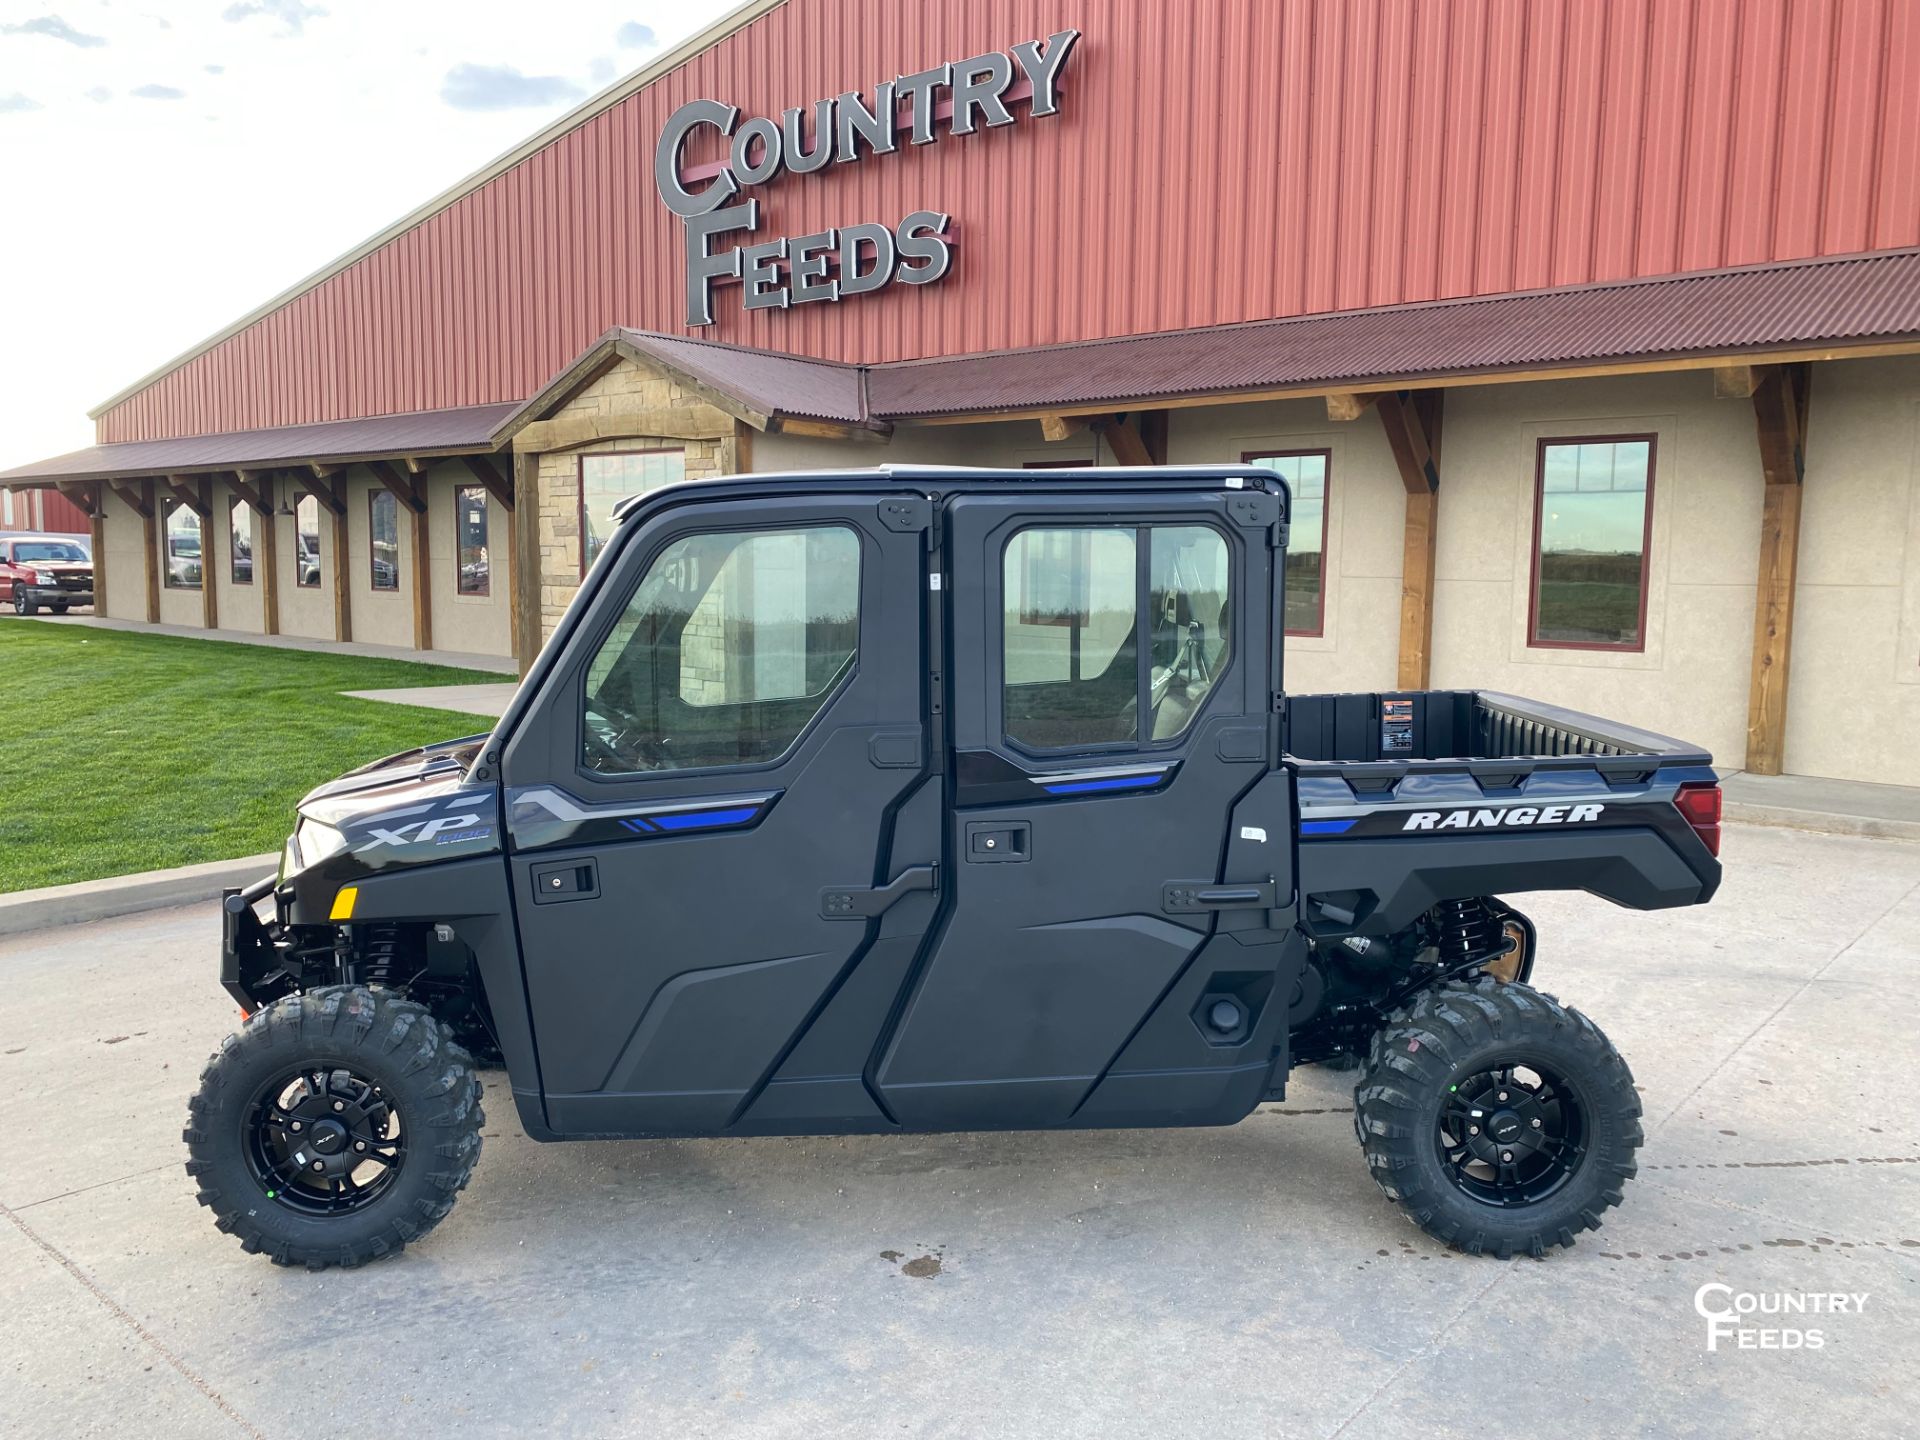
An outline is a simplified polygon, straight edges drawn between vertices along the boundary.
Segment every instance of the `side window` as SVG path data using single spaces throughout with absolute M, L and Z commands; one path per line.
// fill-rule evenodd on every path
M 487 490 L 481 486 L 461 486 L 455 490 L 455 520 L 457 555 L 457 594 L 464 596 L 487 596 L 490 592 L 490 564 L 488 546 L 489 515 Z
M 1324 633 L 1325 593 L 1326 506 L 1332 452 L 1326 449 L 1300 451 L 1247 453 L 1242 460 L 1268 468 L 1288 482 L 1293 508 L 1285 570 L 1285 632 L 1290 635 L 1318 637 Z
M 230 542 L 230 577 L 233 584 L 251 584 L 253 576 L 252 548 L 254 516 L 251 505 L 244 499 L 236 497 L 230 502 L 229 520 Z
M 1651 523 L 1654 436 L 1644 435 L 1579 440 L 1542 440 L 1538 448 L 1532 593 L 1528 644 L 1533 647 L 1638 651 L 1644 648 L 1648 576 L 1646 562 Z
M 858 650 L 861 541 L 847 526 L 825 526 L 791 530 L 700 534 L 675 540 L 656 557 L 613 630 L 589 664 L 585 690 L 584 766 L 609 774 L 759 763 L 776 758 L 790 747 L 853 670 Z
M 311 494 L 300 496 L 295 505 L 295 564 L 296 586 L 303 588 L 318 588 L 321 583 L 321 544 L 318 500 Z
M 381 489 L 369 493 L 370 579 L 371 588 L 376 591 L 393 591 L 399 588 L 397 499 L 392 492 Z
M 169 588 L 197 589 L 201 587 L 203 571 L 203 526 L 200 516 L 177 499 L 167 498 L 162 502 L 163 536 L 166 551 L 165 586 Z
M 1188 729 L 1229 658 L 1231 582 L 1226 541 L 1207 526 L 1032 528 L 1010 538 L 1003 560 L 1003 725 L 1005 738 L 1032 749 L 1133 748 L 1176 738 Z M 1143 669 L 1140 645 L 1144 635 L 1147 652 Z

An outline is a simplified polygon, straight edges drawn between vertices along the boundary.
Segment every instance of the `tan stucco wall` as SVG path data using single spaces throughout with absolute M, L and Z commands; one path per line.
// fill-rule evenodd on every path
M 1798 587 L 1789 683 L 1785 769 L 1796 773 L 1920 786 L 1920 358 L 1836 362 L 1814 367 L 1808 426 Z
M 353 638 L 355 642 L 405 647 L 413 644 L 412 568 L 414 551 L 412 528 L 415 517 L 406 505 L 396 500 L 398 581 L 396 589 L 375 591 L 372 584 L 371 545 L 369 505 L 370 495 L 385 488 L 364 467 L 354 466 L 346 472 L 349 559 L 348 574 Z
M 579 584 L 581 559 L 579 513 L 579 456 L 584 453 L 616 453 L 668 448 L 681 448 L 687 479 L 715 478 L 734 469 L 734 450 L 730 420 L 657 370 L 624 359 L 548 415 L 546 420 L 586 414 L 613 418 L 643 410 L 676 409 L 698 414 L 729 429 L 727 438 L 707 439 L 637 436 L 595 440 L 587 444 L 541 454 L 538 459 L 540 577 L 539 596 L 543 638 L 553 632 Z
M 211 565 L 216 581 L 217 622 L 220 628 L 258 632 L 263 629 L 263 581 L 258 575 L 249 583 L 237 584 L 233 582 L 232 547 L 233 520 L 236 516 L 235 497 L 227 485 L 215 484 Z M 244 533 L 251 536 L 255 558 L 259 558 L 259 518 L 249 505 L 239 502 L 237 516 Z
M 276 517 L 275 541 L 280 629 L 283 634 L 323 639 L 335 639 L 331 548 L 334 543 L 333 519 L 329 511 L 316 500 L 318 537 L 321 545 L 319 586 L 305 589 L 298 585 L 298 516 Z M 284 479 L 277 485 L 278 496 L 297 509 L 306 491 L 294 481 Z
M 1723 767 L 1743 765 L 1761 498 L 1758 446 L 1751 403 L 1714 398 L 1708 371 L 1673 375 L 1466 388 L 1448 392 L 1444 419 L 1435 593 L 1433 685 L 1503 690 L 1604 715 L 1705 745 Z M 1627 432 L 1656 435 L 1645 650 L 1637 653 L 1529 647 L 1527 640 L 1537 443 L 1540 439 Z
M 105 570 L 107 577 L 107 613 L 111 618 L 144 622 L 147 618 L 145 572 L 143 566 L 143 520 L 136 511 L 108 488 L 102 487 L 105 498 Z
M 431 590 L 434 648 L 477 654 L 511 655 L 510 513 L 490 496 L 486 500 L 488 520 L 487 544 L 490 572 L 489 594 L 480 597 L 457 594 L 458 554 L 455 515 L 455 489 L 475 483 L 469 471 L 459 464 L 442 464 L 428 472 L 429 538 L 432 561 Z

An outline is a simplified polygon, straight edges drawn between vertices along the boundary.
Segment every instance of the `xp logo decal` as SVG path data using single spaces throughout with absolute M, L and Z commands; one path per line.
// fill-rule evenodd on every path
M 374 838 L 357 847 L 355 853 L 364 853 L 383 846 L 400 846 L 428 843 L 445 832 L 471 830 L 483 825 L 482 816 L 470 814 L 446 815 L 420 821 L 410 822 L 391 828 L 370 825 L 368 833 Z M 474 834 L 453 837 L 437 843 L 451 843 L 459 839 L 481 839 L 491 834 L 491 827 Z
M 1407 816 L 1403 831 L 1458 829 L 1590 823 L 1597 820 L 1604 811 L 1604 804 L 1591 803 L 1574 805 L 1523 806 L 1497 809 L 1458 809 L 1450 812 L 1418 811 Z

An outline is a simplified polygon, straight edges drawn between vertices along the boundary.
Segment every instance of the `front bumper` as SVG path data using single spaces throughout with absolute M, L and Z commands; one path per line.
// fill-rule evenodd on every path
M 268 875 L 248 887 L 224 889 L 222 898 L 221 985 L 248 1015 L 292 987 L 282 965 L 277 939 L 284 934 L 284 908 L 276 891 L 277 875 Z M 256 906 L 271 898 L 275 911 L 272 921 L 262 921 Z
M 34 603 L 41 606 L 66 605 L 93 605 L 94 593 L 91 586 L 83 590 L 22 584 L 18 588 Z

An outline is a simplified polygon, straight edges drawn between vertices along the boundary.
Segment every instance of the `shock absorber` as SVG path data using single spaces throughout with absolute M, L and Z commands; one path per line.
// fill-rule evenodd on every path
M 417 944 L 398 924 L 370 924 L 362 927 L 358 949 L 359 973 L 356 978 L 363 983 L 403 989 L 410 985 L 423 966 Z
M 1451 971 L 1478 958 L 1488 958 L 1500 953 L 1504 945 L 1504 937 L 1499 923 L 1481 897 L 1443 901 L 1435 907 L 1433 914 L 1440 965 Z

